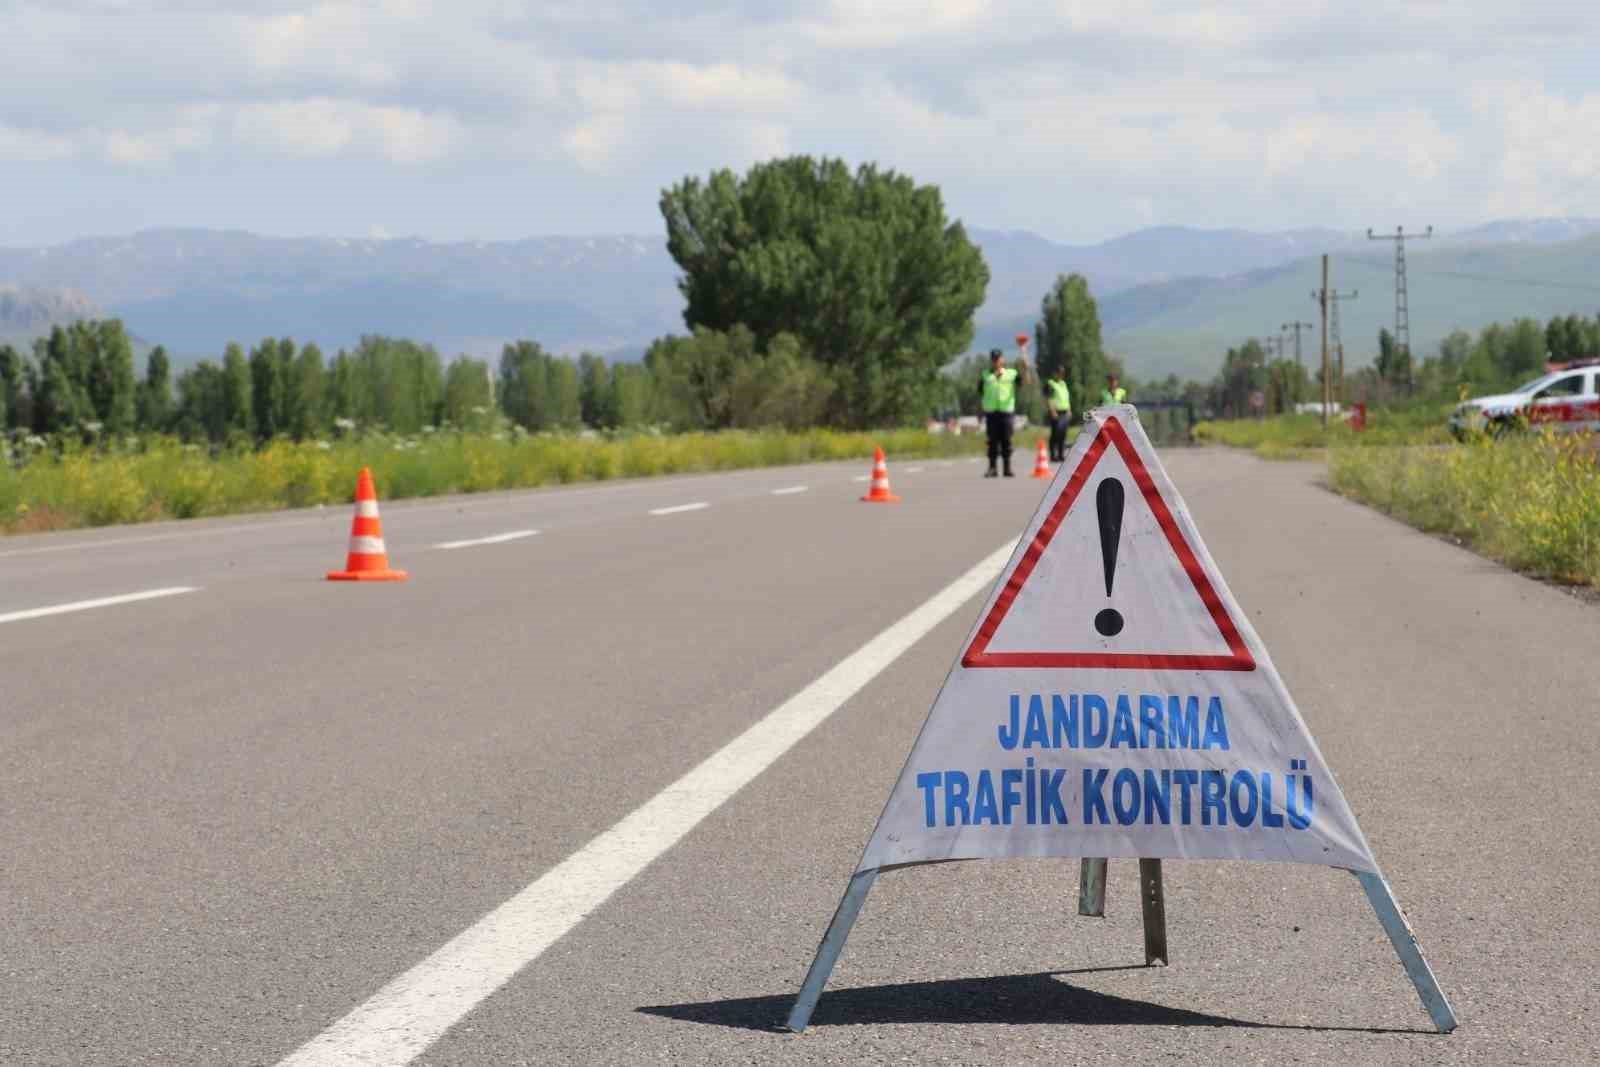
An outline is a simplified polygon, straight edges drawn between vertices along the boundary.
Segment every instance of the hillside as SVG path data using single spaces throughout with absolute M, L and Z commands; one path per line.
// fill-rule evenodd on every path
M 1409 305 L 1413 352 L 1420 358 L 1435 351 L 1440 340 L 1455 328 L 1474 330 L 1495 321 L 1573 313 L 1591 314 L 1600 304 L 1600 233 L 1556 244 L 1451 242 L 1424 252 L 1425 242 L 1408 247 Z M 1108 342 L 1138 377 L 1152 377 L 1174 372 L 1183 377 L 1206 378 L 1214 374 L 1225 349 L 1252 336 L 1266 337 L 1288 320 L 1317 321 L 1317 306 L 1309 294 L 1320 285 L 1320 260 L 1310 257 L 1281 268 L 1234 280 L 1193 282 L 1186 299 L 1171 299 L 1166 309 L 1124 319 L 1120 328 L 1108 329 Z M 1359 291 L 1359 298 L 1341 305 L 1341 321 L 1348 367 L 1366 364 L 1376 353 L 1378 329 L 1394 325 L 1393 258 L 1377 245 L 1378 252 L 1336 253 L 1329 261 L 1333 288 Z M 1118 293 L 1104 302 L 1108 321 L 1118 318 L 1120 307 L 1141 300 L 1153 309 L 1162 299 L 1174 297 L 1168 287 Z M 1320 357 L 1313 340 L 1304 351 L 1309 364 Z
M 0 284 L 0 343 L 7 343 L 25 349 L 34 338 L 48 334 L 52 326 L 67 324 L 78 319 L 94 317 L 102 313 L 83 293 L 68 289 L 53 289 Z
M 533 338 L 558 352 L 592 351 L 635 359 L 655 336 L 683 330 L 675 268 L 659 236 L 543 237 L 509 241 L 430 242 L 417 239 L 272 238 L 236 231 L 165 229 L 36 248 L 0 249 L 0 282 L 21 293 L 0 330 L 25 339 L 88 313 L 118 315 L 135 335 L 166 345 L 180 363 L 218 354 L 227 343 L 284 335 L 336 349 L 368 333 L 388 333 L 431 342 L 447 353 L 494 354 L 507 338 Z M 1369 344 L 1384 313 L 1388 247 L 1359 235 L 1314 229 L 1271 233 L 1167 227 L 1145 229 L 1096 244 L 1068 245 L 1023 232 L 970 229 L 992 270 L 988 299 L 978 314 L 977 348 L 1006 343 L 1019 328 L 1031 331 L 1040 300 L 1058 273 L 1083 272 L 1100 298 L 1107 334 L 1141 366 L 1137 374 L 1208 373 L 1221 346 L 1312 309 L 1298 294 L 1315 286 L 1307 258 L 1325 249 L 1339 254 L 1341 287 L 1360 286 L 1364 301 L 1351 305 L 1351 336 Z M 1418 270 L 1431 255 L 1499 257 L 1492 272 L 1539 278 L 1542 266 L 1521 267 L 1553 242 L 1600 230 L 1600 219 L 1502 221 L 1417 245 Z M 1413 322 L 1418 345 L 1434 336 L 1437 303 L 1430 309 L 1419 286 Z M 1522 312 L 1522 288 L 1513 288 L 1483 305 Z M 1460 305 L 1470 311 L 1479 297 L 1468 291 Z

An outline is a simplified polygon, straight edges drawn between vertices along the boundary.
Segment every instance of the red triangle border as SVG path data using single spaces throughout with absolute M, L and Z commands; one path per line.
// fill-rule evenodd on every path
M 1253 671 L 1257 665 L 1233 620 L 1178 525 L 1118 418 L 1110 415 L 1104 423 L 989 612 L 960 662 L 964 668 L 1090 668 L 1213 671 Z M 987 652 L 988 645 L 1103 454 L 1114 444 L 1229 650 L 1229 654 L 1162 654 L 1091 652 Z

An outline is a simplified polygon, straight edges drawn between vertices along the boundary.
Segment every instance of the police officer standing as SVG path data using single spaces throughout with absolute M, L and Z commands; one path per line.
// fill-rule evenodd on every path
M 1046 378 L 1044 385 L 1046 402 L 1050 421 L 1049 460 L 1054 463 L 1063 462 L 1065 458 L 1066 438 L 1071 416 L 1070 392 L 1066 381 L 1064 366 Z
M 1107 388 L 1102 392 L 1101 406 L 1126 403 L 1127 390 L 1119 386 L 1118 376 L 1114 373 L 1109 373 L 1107 377 Z
M 985 477 L 997 477 L 996 460 L 1003 460 L 1004 477 L 1014 477 L 1011 464 L 1013 422 L 1015 413 L 1016 389 L 1019 379 L 1025 383 L 1027 379 L 1026 359 L 1020 359 L 1016 368 L 1006 368 L 1002 351 L 995 347 L 990 354 L 991 362 L 989 370 L 980 376 L 981 404 L 985 420 L 988 454 L 988 467 Z

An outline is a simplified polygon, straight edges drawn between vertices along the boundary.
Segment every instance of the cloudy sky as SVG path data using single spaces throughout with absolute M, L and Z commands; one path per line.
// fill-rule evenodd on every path
M 1093 241 L 1155 223 L 1259 228 L 1463 225 L 1505 216 L 1600 214 L 1600 5 L 1589 0 L 1495 0 L 1146 2 L 1142 0 L 857 0 L 703 0 L 370 0 L 344 4 L 285 0 L 0 0 L 0 244 L 40 243 L 168 225 L 236 227 L 272 234 L 380 235 L 496 239 L 555 233 L 657 233 L 659 189 L 684 175 L 799 152 L 877 161 L 943 187 L 950 212 L 977 226 L 1031 230 L 1062 241 Z

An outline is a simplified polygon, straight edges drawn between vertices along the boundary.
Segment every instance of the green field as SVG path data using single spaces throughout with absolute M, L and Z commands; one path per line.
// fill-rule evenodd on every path
M 1560 582 L 1600 587 L 1600 471 L 1595 440 L 1583 435 L 1538 434 L 1508 439 L 1432 448 L 1334 449 L 1328 455 L 1331 488 L 1424 530 L 1454 537 L 1485 555 L 1523 571 Z
M 1449 412 L 1448 405 L 1418 405 L 1403 409 L 1369 409 L 1365 430 L 1355 431 L 1344 420 L 1331 420 L 1325 430 L 1319 415 L 1283 415 L 1259 419 L 1216 420 L 1197 424 L 1193 433 L 1197 441 L 1250 449 L 1267 459 L 1302 459 L 1319 457 L 1326 449 L 1344 447 L 1365 447 L 1448 443 L 1452 440 L 1446 422 Z
M 374 434 L 346 442 L 274 442 L 258 450 L 241 449 L 212 457 L 204 449 L 168 438 L 149 438 L 113 452 L 75 448 L 60 454 L 42 449 L 16 466 L 0 463 L 0 532 L 13 533 L 232 514 L 348 502 L 360 467 L 372 468 L 381 498 L 392 499 L 525 488 L 588 481 L 844 460 L 870 464 L 874 446 L 881 446 L 892 459 L 973 454 L 984 447 L 981 435 L 930 434 L 920 429 L 859 433 L 815 430 L 807 432 L 751 431 L 670 435 L 637 434 L 610 436 L 434 433 L 409 436 Z

